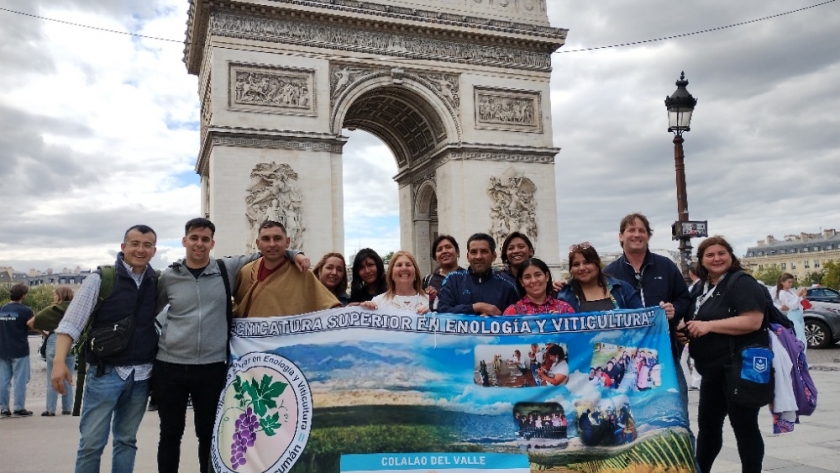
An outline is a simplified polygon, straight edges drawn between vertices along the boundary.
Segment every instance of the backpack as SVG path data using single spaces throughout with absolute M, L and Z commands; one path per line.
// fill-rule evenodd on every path
M 790 357 L 793 366 L 791 372 L 792 383 L 793 390 L 797 405 L 797 415 L 801 415 L 806 416 L 810 415 L 815 411 L 817 403 L 817 389 L 810 374 L 805 352 L 805 345 L 796 336 L 793 330 L 777 324 L 771 324 L 771 328 Z

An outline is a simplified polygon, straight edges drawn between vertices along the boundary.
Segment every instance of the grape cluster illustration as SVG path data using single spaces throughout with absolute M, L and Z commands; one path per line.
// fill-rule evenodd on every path
M 233 383 L 234 393 L 234 399 L 239 402 L 239 406 L 230 408 L 241 412 L 234 422 L 234 432 L 232 436 L 230 463 L 233 470 L 245 465 L 246 461 L 245 455 L 249 448 L 253 448 L 257 440 L 257 434 L 261 432 L 268 436 L 274 436 L 281 427 L 279 410 L 287 410 L 281 401 L 279 406 L 275 400 L 282 395 L 288 384 L 281 382 L 274 382 L 272 376 L 264 375 L 259 382 L 255 379 L 244 379 L 238 375 Z M 268 410 L 275 410 L 271 414 Z
M 253 410 L 249 407 L 246 411 L 239 415 L 235 423 L 235 431 L 233 435 L 233 443 L 231 447 L 231 465 L 234 470 L 247 463 L 244 455 L 249 447 L 253 447 L 256 439 L 256 433 L 259 426 L 259 422 L 256 415 L 253 414 Z

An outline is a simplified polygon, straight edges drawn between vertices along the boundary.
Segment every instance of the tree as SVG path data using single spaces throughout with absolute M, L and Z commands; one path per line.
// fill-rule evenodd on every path
M 818 271 L 814 271 L 807 273 L 803 281 L 800 281 L 801 285 L 822 284 L 822 280 L 824 279 L 825 273 L 823 269 Z
M 823 275 L 821 285 L 836 289 L 840 289 L 840 261 L 835 260 L 826 262 L 823 265 Z
M 769 267 L 765 267 L 765 269 L 756 271 L 753 275 L 756 279 L 762 282 L 767 285 L 775 286 L 777 283 L 779 278 L 783 272 L 777 265 L 773 265 Z
M 56 288 L 54 285 L 40 285 L 31 288 L 24 299 L 23 303 L 32 309 L 34 313 L 38 313 L 45 308 L 54 303 L 54 292 Z
M 390 252 L 384 256 L 383 261 L 385 264 L 389 264 L 391 259 L 392 259 L 395 252 L 393 251 Z

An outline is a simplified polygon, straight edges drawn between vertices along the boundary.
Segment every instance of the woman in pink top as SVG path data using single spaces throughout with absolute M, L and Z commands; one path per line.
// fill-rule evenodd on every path
M 546 314 L 575 313 L 569 304 L 554 298 L 552 277 L 547 266 L 542 260 L 535 258 L 530 258 L 521 263 L 517 269 L 517 284 L 524 289 L 525 296 L 516 303 L 506 308 L 502 315 L 523 315 Z

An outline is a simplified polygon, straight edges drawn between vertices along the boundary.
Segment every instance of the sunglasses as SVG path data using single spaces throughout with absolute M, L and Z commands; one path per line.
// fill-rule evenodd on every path
M 575 244 L 570 246 L 569 248 L 569 252 L 573 252 L 577 251 L 584 250 L 591 248 L 593 246 L 587 241 L 586 241 L 579 244 Z

